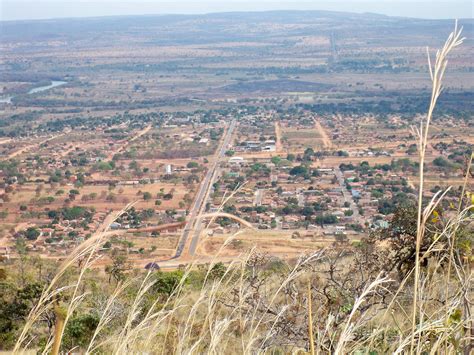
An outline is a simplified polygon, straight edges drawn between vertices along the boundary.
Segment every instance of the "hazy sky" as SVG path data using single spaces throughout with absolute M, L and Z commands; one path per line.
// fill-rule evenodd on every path
M 326 10 L 356 12 L 371 12 L 397 16 L 403 16 L 427 18 L 473 18 L 473 0 L 333 0 L 314 1 L 304 0 L 285 0 L 281 1 L 269 0 L 177 0 L 83 0 L 0 0 L 0 20 L 37 19 L 46 19 L 51 18 L 126 15 L 178 13 L 184 14 L 235 11 L 252 11 L 293 9 L 298 10 Z

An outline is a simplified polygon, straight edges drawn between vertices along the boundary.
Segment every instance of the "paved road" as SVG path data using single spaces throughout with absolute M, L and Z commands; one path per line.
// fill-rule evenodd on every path
M 193 205 L 190 211 L 188 223 L 187 223 L 180 240 L 174 258 L 178 258 L 182 254 L 188 238 L 191 234 L 192 238 L 190 248 L 190 254 L 194 255 L 202 228 L 200 215 L 205 208 L 205 201 L 207 201 L 210 189 L 213 184 L 217 174 L 217 169 L 220 159 L 224 156 L 226 151 L 228 148 L 232 135 L 236 125 L 236 121 L 234 119 L 230 124 L 221 145 L 218 150 L 216 157 L 213 162 L 200 186 Z

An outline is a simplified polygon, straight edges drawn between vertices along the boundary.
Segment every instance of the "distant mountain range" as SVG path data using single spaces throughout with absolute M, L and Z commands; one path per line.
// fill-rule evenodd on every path
M 433 20 L 393 17 L 369 13 L 360 14 L 345 12 L 317 11 L 269 11 L 265 12 L 242 12 L 216 13 L 201 15 L 151 15 L 83 18 L 23 21 L 8 21 L 0 22 L 0 38 L 5 41 L 44 39 L 81 39 L 89 37 L 93 34 L 108 37 L 114 32 L 125 33 L 132 38 L 153 37 L 154 43 L 168 44 L 185 43 L 213 43 L 221 41 L 239 41 L 254 40 L 263 41 L 276 36 L 308 36 L 321 33 L 326 34 L 336 31 L 369 31 L 377 33 L 393 30 L 422 34 L 428 34 L 434 37 L 445 35 L 453 26 L 453 20 Z M 466 19 L 461 21 L 467 32 L 472 33 L 474 19 Z

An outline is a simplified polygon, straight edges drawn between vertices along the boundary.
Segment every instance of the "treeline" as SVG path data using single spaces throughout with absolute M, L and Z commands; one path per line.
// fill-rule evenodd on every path
M 295 108 L 301 108 L 319 114 L 332 114 L 336 113 L 347 114 L 364 114 L 368 113 L 382 115 L 398 113 L 403 117 L 411 117 L 416 114 L 425 113 L 427 109 L 427 102 L 429 102 L 430 92 L 415 92 L 407 94 L 406 92 L 389 91 L 384 92 L 371 93 L 367 92 L 350 94 L 346 97 L 347 101 L 335 103 L 297 104 Z M 470 120 L 474 112 L 474 92 L 470 91 L 464 92 L 446 92 L 438 104 L 437 109 L 438 115 L 454 115 L 458 118 L 466 121 Z
M 145 123 L 153 122 L 157 125 L 161 125 L 163 122 L 163 114 L 162 114 L 156 112 L 146 113 L 134 115 L 129 113 L 118 114 L 112 117 L 74 117 L 62 119 L 51 120 L 41 124 L 38 127 L 38 131 L 57 132 L 62 130 L 67 127 L 72 129 L 76 128 L 85 127 L 92 129 L 102 126 L 110 127 L 121 124 L 125 122 L 130 122 L 129 126 L 138 125 L 138 127 L 142 127 Z

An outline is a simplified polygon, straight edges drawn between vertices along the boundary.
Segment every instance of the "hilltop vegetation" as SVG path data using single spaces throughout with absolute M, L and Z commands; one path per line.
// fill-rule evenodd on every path
M 104 275 L 87 269 L 89 261 L 82 257 L 76 258 L 70 269 L 61 275 L 60 281 L 51 281 L 56 271 L 53 263 L 32 258 L 25 252 L 15 264 L 1 270 L 2 299 L 0 313 L 3 349 L 11 348 L 28 318 L 29 309 L 38 301 L 44 288 L 51 282 L 55 288 L 81 280 L 80 290 L 65 289 L 59 295 L 45 300 L 53 305 L 46 307 L 28 337 L 36 337 L 30 345 L 42 349 L 57 326 L 60 315 L 53 304 L 61 305 L 71 313 L 62 338 L 62 350 L 76 348 L 109 352 L 142 351 L 182 353 L 186 351 L 227 353 L 236 351 L 246 353 L 257 351 L 274 352 L 308 351 L 310 341 L 319 351 L 343 353 L 357 351 L 393 352 L 399 348 L 406 348 L 412 334 L 410 312 L 414 286 L 412 276 L 416 252 L 416 207 L 405 206 L 398 209 L 389 228 L 381 230 L 353 245 L 338 241 L 330 248 L 304 255 L 298 260 L 286 262 L 276 257 L 253 251 L 227 266 L 219 262 L 167 272 L 151 270 L 147 273 L 132 271 L 125 255 L 117 250 L 111 256 L 113 262 Z M 420 352 L 442 347 L 456 353 L 470 347 L 468 327 L 471 321 L 467 299 L 460 295 L 461 289 L 469 293 L 470 278 L 466 261 L 472 258 L 472 231 L 467 216 L 450 228 L 438 215 L 445 212 L 433 212 L 420 250 L 423 254 L 422 273 L 427 279 L 422 287 L 423 297 L 424 329 L 415 335 Z M 450 239 L 457 241 L 453 248 L 455 254 L 450 256 Z M 446 279 L 449 267 L 457 273 Z M 309 334 L 308 321 L 312 324 L 314 334 Z M 441 331 L 438 325 L 446 322 L 447 326 Z M 74 297 L 81 301 L 72 307 Z

